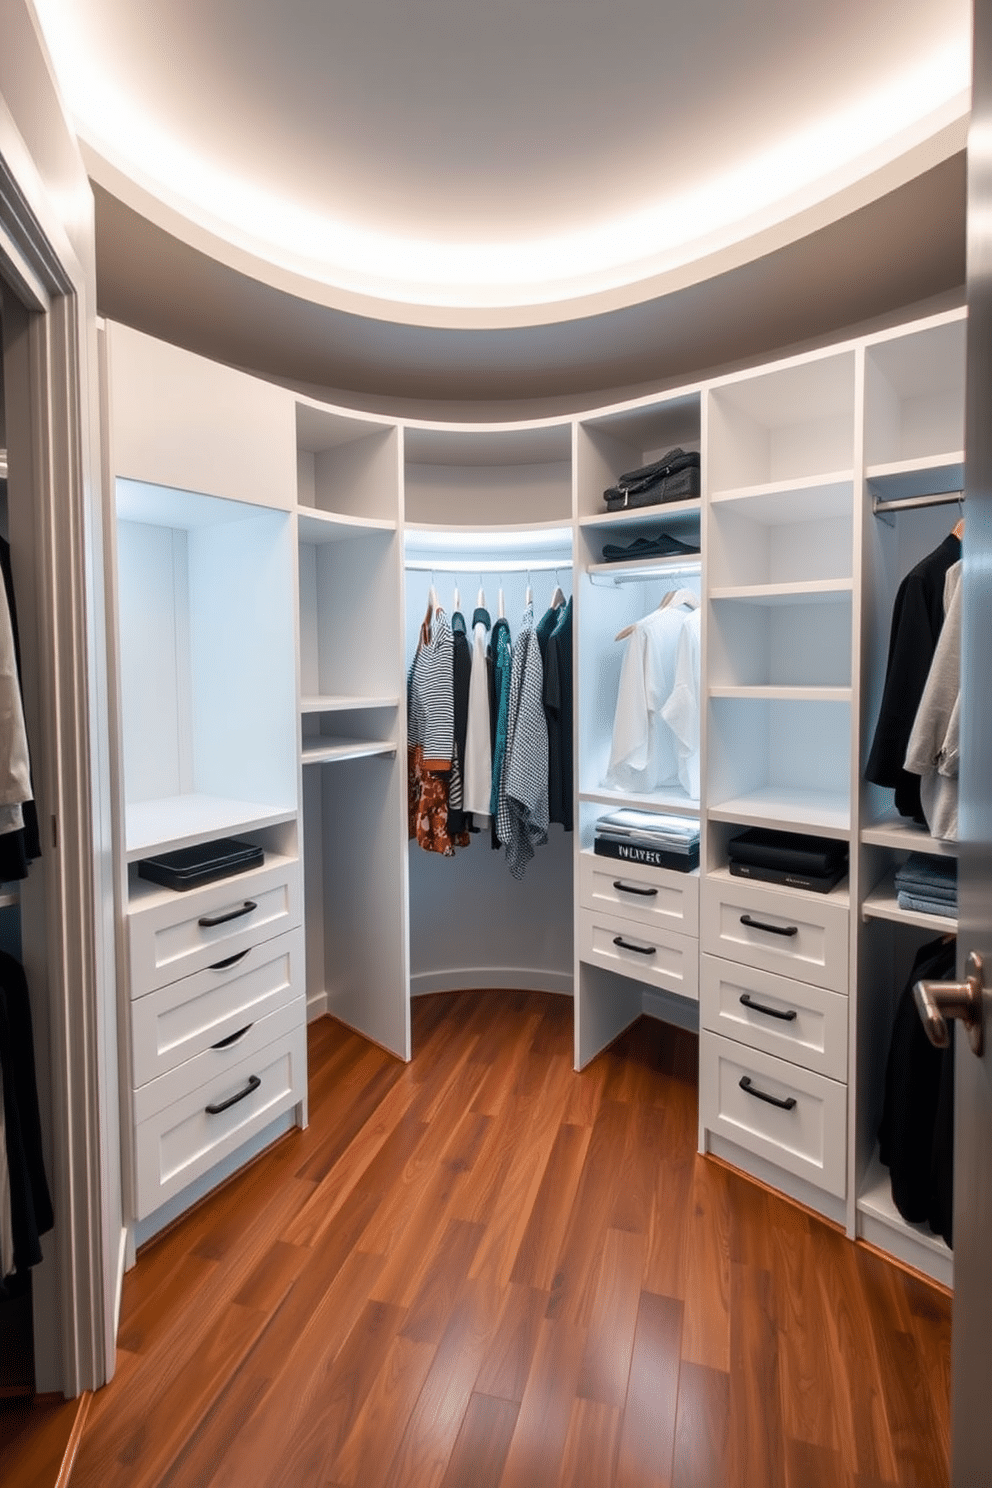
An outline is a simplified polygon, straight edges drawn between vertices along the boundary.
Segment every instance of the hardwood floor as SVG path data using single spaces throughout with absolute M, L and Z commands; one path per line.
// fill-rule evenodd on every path
M 71 1488 L 427 1488 L 877 1488 L 881 1484 L 939 1486 L 948 1482 L 950 1299 L 719 1164 L 696 1156 L 695 1038 L 644 1018 L 580 1076 L 572 1072 L 572 1004 L 551 995 L 489 992 L 439 995 L 414 1001 L 414 1062 L 404 1066 L 326 1018 L 310 1027 L 310 1130 L 292 1134 L 145 1250 L 125 1282 L 116 1379 L 94 1397 Z

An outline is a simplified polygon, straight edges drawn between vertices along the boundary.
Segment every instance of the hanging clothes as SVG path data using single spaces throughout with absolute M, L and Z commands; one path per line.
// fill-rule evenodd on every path
M 961 589 L 962 564 L 959 560 L 948 569 L 945 580 L 944 601 L 945 617 L 908 743 L 905 764 L 906 771 L 919 776 L 921 805 L 931 836 L 945 840 L 956 840 L 958 833 L 958 801 L 962 594 Z
M 501 794 L 504 782 L 504 765 L 506 749 L 509 710 L 512 657 L 509 624 L 500 616 L 493 626 L 490 644 L 493 666 L 493 712 L 494 734 L 490 809 L 493 825 L 493 848 L 500 846 L 499 823 L 501 813 Z M 502 809 L 505 814 L 505 804 Z
M 468 820 L 464 806 L 464 765 L 468 716 L 471 657 L 464 616 L 456 610 L 451 619 L 452 641 L 452 679 L 453 741 L 448 814 L 448 832 L 453 839 L 468 830 Z
M 671 693 L 661 709 L 661 716 L 671 729 L 676 741 L 677 767 L 679 782 L 691 798 L 698 799 L 700 792 L 700 721 L 701 633 L 701 618 L 699 610 L 690 610 L 686 616 L 677 643 L 674 680 Z
M 3 591 L 6 601 L 6 617 L 0 611 L 0 652 L 3 656 L 2 710 L 6 719 L 1 737 L 8 751 L 6 768 L 17 780 L 16 794 L 22 798 L 13 804 L 5 803 L 0 810 L 0 881 L 7 882 L 26 878 L 30 863 L 41 856 L 41 850 L 22 705 L 20 648 L 9 543 L 0 538 L 0 571 L 3 577 Z M 12 646 L 13 672 L 10 668 L 10 646 Z
M 12 957 L 0 951 L 0 1070 L 3 1086 L 4 1136 L 7 1153 L 15 1266 L 18 1271 L 41 1263 L 40 1237 L 53 1227 L 54 1216 L 43 1162 L 41 1128 L 35 1072 L 30 1000 L 23 967 Z
M 545 663 L 543 699 L 548 731 L 548 784 L 550 821 L 562 825 L 566 831 L 573 831 L 573 697 L 572 674 L 573 652 L 572 600 L 570 596 L 557 613 L 557 621 L 548 639 Z
M 892 617 L 886 673 L 880 711 L 865 771 L 867 781 L 895 789 L 895 805 L 899 814 L 926 824 L 920 794 L 920 776 L 906 771 L 905 762 L 909 740 L 944 621 L 944 587 L 947 570 L 961 558 L 961 541 L 953 532 L 905 576 L 898 587 Z
M 3 1076 L 0 1068 L 0 1292 L 2 1292 L 2 1282 L 15 1271 L 15 1261 L 12 1219 L 10 1178 L 6 1139 L 6 1125 L 3 1104 Z
M 507 860 L 514 878 L 521 878 L 537 847 L 546 842 L 548 835 L 548 736 L 543 704 L 543 675 L 539 646 L 534 625 L 532 604 L 528 604 L 512 652 L 506 747 L 503 762 L 498 829 L 500 839 L 506 846 Z
M 638 621 L 630 630 L 621 671 L 606 784 L 626 791 L 649 792 L 663 786 L 693 781 L 698 796 L 698 720 L 695 734 L 685 719 L 695 694 L 695 708 L 698 715 L 698 641 L 683 653 L 680 692 L 670 711 L 681 731 L 676 733 L 662 712 L 675 692 L 678 678 L 679 639 L 689 621 L 698 630 L 699 618 L 693 593 L 681 589 L 665 604 Z M 693 743 L 697 757 L 693 766 L 692 756 Z
M 431 606 L 422 625 L 419 642 L 408 679 L 408 833 L 426 850 L 452 857 L 456 847 L 469 845 L 467 832 L 452 837 L 448 828 L 449 782 L 454 744 L 453 651 L 451 629 L 443 608 Z
M 465 752 L 464 806 L 478 829 L 490 825 L 493 764 L 489 679 L 486 650 L 486 638 L 492 623 L 487 609 L 478 606 L 473 615 L 473 629 Z
M 930 1044 L 915 1006 L 912 988 L 918 979 L 945 981 L 955 979 L 956 945 L 953 937 L 933 940 L 918 950 L 910 977 L 899 1001 L 893 1025 L 886 1071 L 883 1110 L 879 1133 L 879 1158 L 890 1171 L 893 1202 L 904 1219 L 911 1223 L 926 1223 L 951 1246 L 953 1197 L 953 1104 L 954 1042 L 945 1050 Z

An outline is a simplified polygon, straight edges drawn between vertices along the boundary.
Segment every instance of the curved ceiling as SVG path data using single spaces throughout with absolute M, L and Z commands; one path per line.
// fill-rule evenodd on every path
M 558 319 L 643 299 L 672 274 L 837 198 L 881 171 L 896 186 L 899 162 L 962 122 L 968 110 L 969 0 L 694 0 L 691 5 L 645 0 L 366 0 L 200 0 L 156 0 L 38 0 L 40 17 L 80 135 L 106 164 L 195 226 L 259 261 L 333 291 L 340 307 L 423 323 L 476 324 Z
M 102 312 L 230 362 L 362 403 L 571 399 L 601 388 L 627 388 L 802 341 L 963 283 L 964 163 L 970 80 L 970 0 L 692 0 L 198 0 L 34 0 L 54 65 L 80 137 L 96 193 L 98 292 Z

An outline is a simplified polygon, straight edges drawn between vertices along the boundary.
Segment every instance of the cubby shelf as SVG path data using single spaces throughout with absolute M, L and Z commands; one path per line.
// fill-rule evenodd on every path
M 712 587 L 710 591 L 710 598 L 714 601 L 739 601 L 770 606 L 779 605 L 843 603 L 851 599 L 854 584 L 850 578 L 799 582 Z
M 400 705 L 398 696 L 384 697 L 374 697 L 343 695 L 307 695 L 300 698 L 300 713 L 306 715 L 341 711 L 383 709 L 395 708 Z
M 881 1162 L 876 1148 L 857 1201 L 858 1233 L 861 1238 L 896 1256 L 910 1266 L 923 1270 L 948 1289 L 953 1285 L 953 1253 L 941 1237 L 922 1224 L 911 1224 L 900 1215 L 892 1199 L 890 1174 Z
M 647 794 L 605 789 L 579 792 L 579 801 L 614 807 L 619 806 L 648 811 L 657 811 L 697 818 L 700 813 L 700 802 L 689 798 L 684 792 L 674 788 Z
M 865 845 L 886 847 L 901 851 L 920 852 L 932 855 L 958 857 L 958 843 L 933 838 L 925 828 L 905 818 L 892 816 L 870 824 L 861 830 L 861 840 Z
M 942 916 L 900 907 L 892 878 L 890 875 L 882 884 L 865 897 L 862 904 L 862 920 L 880 919 L 938 932 L 955 933 L 958 924 L 956 916 Z
M 814 903 L 822 903 L 826 902 L 848 908 L 850 900 L 848 880 L 845 878 L 825 895 L 815 891 L 789 886 L 787 890 L 790 896 L 794 895 Z M 740 885 L 762 881 L 740 878 L 730 873 L 729 867 L 711 868 L 706 874 L 707 878 L 718 883 Z
M 746 503 L 756 518 L 763 521 L 786 520 L 793 522 L 819 518 L 831 514 L 840 515 L 849 509 L 853 484 L 853 470 L 847 469 L 826 474 L 762 483 L 749 486 L 711 491 L 711 504 Z
M 374 534 L 395 532 L 398 524 L 394 520 L 359 517 L 326 512 L 310 508 L 298 508 L 298 532 L 300 541 L 316 545 L 358 539 Z
M 871 465 L 866 468 L 866 478 L 870 488 L 882 500 L 900 500 L 934 494 L 954 493 L 962 490 L 964 483 L 964 451 L 958 450 L 942 455 L 930 456 Z
M 395 742 L 379 740 L 332 739 L 324 737 L 303 740 L 301 758 L 304 765 L 331 763 L 378 756 L 395 757 L 397 750 Z
M 851 688 L 822 686 L 791 685 L 717 685 L 709 688 L 709 697 L 716 699 L 739 699 L 823 703 L 851 702 L 852 693 Z
M 156 851 L 170 851 L 204 842 L 236 832 L 242 832 L 296 820 L 296 807 L 281 809 L 273 805 L 198 794 L 190 794 L 145 801 L 128 803 L 126 810 L 126 859 L 131 863 Z
M 702 503 L 699 497 L 683 501 L 663 503 L 611 512 L 607 511 L 580 518 L 579 526 L 585 530 L 606 531 L 635 525 L 667 523 L 682 523 L 700 517 Z
M 785 827 L 799 831 L 807 830 L 823 835 L 841 838 L 847 837 L 850 829 L 850 812 L 847 799 L 841 795 L 811 790 L 788 790 L 775 787 L 766 787 L 735 798 L 711 804 L 707 814 L 711 820 L 738 823 L 743 826 Z

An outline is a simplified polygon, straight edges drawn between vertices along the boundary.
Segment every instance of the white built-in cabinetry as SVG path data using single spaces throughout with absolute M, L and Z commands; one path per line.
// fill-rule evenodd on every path
M 475 986 L 534 987 L 574 994 L 576 1067 L 581 1068 L 642 1012 L 700 1028 L 699 1143 L 909 1262 L 950 1281 L 950 1257 L 943 1243 L 902 1223 L 889 1204 L 874 1153 L 893 1008 L 919 940 L 952 924 L 897 909 L 890 876 L 908 850 L 954 851 L 890 815 L 887 794 L 861 781 L 881 694 L 893 600 L 901 576 L 954 525 L 947 507 L 873 515 L 873 495 L 893 499 L 961 488 L 965 319 L 954 312 L 581 416 L 503 425 L 430 424 L 334 409 L 110 327 L 111 466 L 118 524 L 116 584 L 120 665 L 122 918 L 132 973 L 122 1007 L 130 1038 L 126 1081 L 142 1196 L 141 1124 L 179 1115 L 178 1082 L 199 1089 L 201 1055 L 182 1033 L 167 1056 L 151 1053 L 160 1026 L 198 996 L 210 960 L 143 973 L 135 961 L 143 924 L 179 928 L 188 899 L 143 886 L 126 864 L 156 847 L 234 830 L 266 846 L 266 870 L 284 875 L 286 914 L 253 942 L 251 965 L 279 1040 L 300 1038 L 303 960 L 309 1015 L 327 1010 L 403 1058 L 410 1057 L 410 995 Z M 575 833 L 555 827 L 519 883 L 482 833 L 449 860 L 407 841 L 405 681 L 431 586 L 450 613 L 457 593 L 469 628 L 480 588 L 494 620 L 500 595 L 515 635 L 529 587 L 539 617 L 556 583 L 574 595 Z M 691 799 L 677 783 L 638 794 L 606 780 L 623 647 L 615 636 L 678 586 L 702 599 L 701 794 Z M 753 824 L 846 840 L 851 873 L 827 896 L 733 878 L 726 867 L 729 836 Z M 597 817 L 623 804 L 700 818 L 701 868 L 688 874 L 615 865 L 592 852 Z M 619 476 L 677 445 L 702 451 L 702 497 L 659 507 L 608 514 L 601 493 Z M 602 549 L 664 530 L 697 553 L 607 564 Z M 244 1002 L 232 979 L 216 1025 L 236 1033 Z M 230 797 L 227 815 L 187 819 L 198 797 Z M 237 879 L 204 895 L 260 897 Z M 283 1097 L 304 1119 L 298 1082 Z

